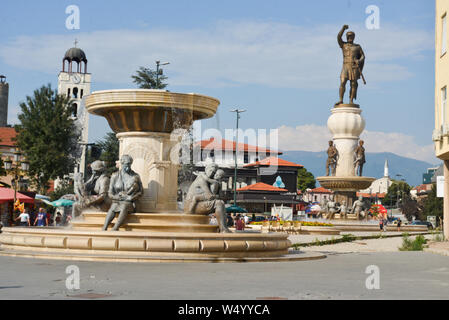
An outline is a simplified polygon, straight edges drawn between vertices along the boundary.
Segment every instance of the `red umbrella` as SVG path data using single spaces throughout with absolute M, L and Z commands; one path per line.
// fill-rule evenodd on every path
M 0 188 L 0 203 L 4 203 L 12 201 L 14 201 L 14 190 L 6 188 Z M 34 199 L 19 192 L 17 192 L 16 197 L 16 199 L 19 199 L 21 203 L 34 203 Z

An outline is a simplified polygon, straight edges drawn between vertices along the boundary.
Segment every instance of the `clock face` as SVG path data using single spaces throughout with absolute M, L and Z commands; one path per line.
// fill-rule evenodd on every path
M 77 74 L 73 75 L 72 78 L 73 82 L 77 84 L 81 82 L 81 76 Z

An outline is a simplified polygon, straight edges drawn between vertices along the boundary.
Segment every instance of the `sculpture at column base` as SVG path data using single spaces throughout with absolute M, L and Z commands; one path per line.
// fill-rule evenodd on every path
M 226 220 L 227 216 L 224 201 L 219 199 L 219 195 L 220 175 L 222 178 L 222 174 L 215 176 L 223 170 L 218 170 L 218 166 L 214 163 L 206 165 L 205 172 L 198 175 L 198 176 L 189 188 L 184 205 L 184 212 L 187 214 L 194 214 L 207 215 L 213 213 L 215 213 L 219 228 L 221 233 L 231 233 L 227 226 Z
M 121 159 L 121 169 L 112 175 L 108 196 L 112 199 L 112 204 L 108 212 L 103 229 L 105 231 L 107 230 L 109 225 L 114 219 L 116 214 L 119 214 L 117 221 L 114 226 L 113 231 L 118 231 L 120 227 L 124 222 L 128 214 L 135 211 L 135 202 L 143 193 L 143 188 L 140 176 L 131 169 L 131 167 L 133 160 L 130 156 L 124 155 Z
M 108 193 L 110 181 L 110 177 L 105 173 L 106 165 L 104 161 L 95 161 L 90 166 L 92 170 L 92 176 L 88 181 L 84 183 L 83 176 L 79 174 L 75 177 L 76 181 L 75 186 L 76 184 L 75 192 L 77 200 L 73 206 L 74 217 L 79 217 L 83 211 L 96 211 L 107 212 L 111 205 L 111 202 Z

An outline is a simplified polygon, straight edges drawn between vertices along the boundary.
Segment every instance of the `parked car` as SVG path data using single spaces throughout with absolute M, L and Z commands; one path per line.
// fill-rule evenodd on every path
M 268 219 L 264 216 L 257 216 L 256 215 L 255 220 L 251 219 L 251 222 L 262 222 L 267 220 Z
M 434 228 L 431 222 L 425 221 L 416 220 L 412 222 L 411 225 L 425 225 L 429 228 L 427 229 L 434 229 Z

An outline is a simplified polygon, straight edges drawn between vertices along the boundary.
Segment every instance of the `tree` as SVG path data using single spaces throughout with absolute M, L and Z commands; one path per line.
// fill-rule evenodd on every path
M 61 178 L 73 172 L 74 167 L 79 149 L 78 140 L 80 136 L 80 130 L 76 126 L 72 117 L 72 105 L 71 98 L 55 93 L 50 84 L 34 91 L 34 96 L 26 96 L 26 101 L 20 104 L 21 113 L 18 117 L 20 122 L 15 128 L 17 132 L 17 145 L 27 158 L 30 164 L 28 175 L 40 193 L 45 194 L 48 189 L 49 181 Z
M 436 188 L 436 184 L 433 184 L 431 192 L 429 193 L 427 197 L 423 202 L 423 216 L 426 220 L 428 215 L 429 216 L 434 216 L 438 217 L 443 218 L 443 198 L 439 198 L 437 197 Z M 438 218 L 437 221 L 439 220 Z
M 62 198 L 65 195 L 70 194 L 74 194 L 74 186 L 72 181 L 70 180 L 63 179 L 60 185 L 52 192 L 50 194 L 51 201 L 55 201 Z
M 133 82 L 137 84 L 141 89 L 162 89 L 166 88 L 168 84 L 163 82 L 168 79 L 163 73 L 162 69 L 159 70 L 159 78 L 157 75 L 157 71 L 144 67 L 140 67 L 136 72 L 136 75 L 132 75 Z
M 316 181 L 313 174 L 312 173 L 307 171 L 307 169 L 303 167 L 298 170 L 298 189 L 304 192 L 308 189 L 312 189 L 316 188 Z
M 111 173 L 117 170 L 116 163 L 119 159 L 119 141 L 117 138 L 115 133 L 108 133 L 103 139 L 95 144 L 101 149 L 101 153 L 100 160 L 105 161 L 106 163 L 108 173 L 112 174 Z
M 385 205 L 389 205 L 391 206 L 397 204 L 397 203 L 399 199 L 403 199 L 404 197 L 405 196 L 410 194 L 411 187 L 406 182 L 402 181 L 394 181 L 392 185 L 389 187 L 386 195 L 383 201 L 384 206 Z

